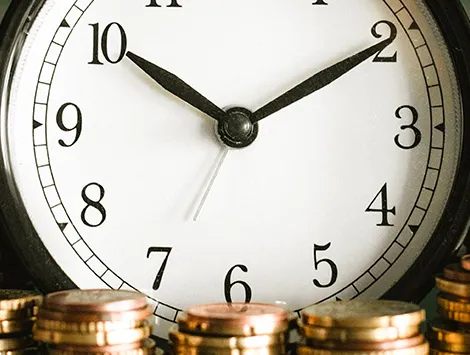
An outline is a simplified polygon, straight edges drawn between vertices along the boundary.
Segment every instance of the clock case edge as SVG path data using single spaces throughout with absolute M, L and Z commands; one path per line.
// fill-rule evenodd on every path
M 41 241 L 24 211 L 25 209 L 7 163 L 4 158 L 5 146 L 1 139 L 6 135 L 4 123 L 0 117 L 0 176 L 0 237 L 1 245 L 8 249 L 7 253 L 13 251 L 19 258 L 22 265 L 15 271 L 17 278 L 32 279 L 35 286 L 45 293 L 67 289 L 78 288 L 66 275 L 52 257 Z M 17 49 L 22 47 L 28 31 L 33 19 L 46 0 L 13 0 L 8 8 L 0 25 L 0 94 L 0 115 L 6 117 L 4 115 L 8 107 L 2 103 L 8 101 L 5 88 L 11 83 L 14 68 L 18 59 L 15 54 Z
M 438 271 L 453 258 L 468 232 L 470 211 L 470 40 L 470 25 L 464 9 L 459 0 L 425 0 L 442 31 L 456 70 L 461 91 L 464 122 L 462 142 L 462 154 L 454 185 L 444 213 L 432 237 L 418 258 L 400 280 L 385 294 L 383 298 L 418 302 L 425 296 L 434 283 L 431 276 Z M 38 288 L 45 293 L 77 287 L 62 270 L 49 253 L 34 229 L 26 214 L 19 194 L 4 158 L 4 146 L 0 140 L 0 226 L 0 239 L 4 239 L 6 244 L 12 247 Z M 3 117 L 6 109 L 2 102 L 8 99 L 4 94 L 5 88 L 12 78 L 6 76 L 11 74 L 16 58 L 11 58 L 17 48 L 21 47 L 30 22 L 46 0 L 13 0 L 0 24 L 0 66 L 1 70 L 0 93 L 0 112 Z M 6 134 L 1 132 L 5 128 L 0 116 L 0 138 Z

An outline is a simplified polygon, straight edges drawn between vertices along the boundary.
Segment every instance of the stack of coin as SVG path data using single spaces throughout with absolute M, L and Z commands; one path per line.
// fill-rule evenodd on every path
M 446 266 L 443 273 L 436 276 L 436 287 L 440 292 L 437 297 L 438 312 L 441 317 L 430 322 L 428 329 L 428 336 L 431 346 L 431 352 L 434 354 L 447 354 L 470 353 L 470 255 L 466 255 L 461 259 L 460 263 L 454 263 Z
M 227 355 L 233 354 L 241 355 L 246 354 L 255 355 L 259 354 L 268 355 L 284 354 L 287 342 L 290 316 L 288 312 L 281 306 L 257 303 L 218 303 L 191 307 L 187 310 L 184 318 L 178 319 L 178 330 L 170 333 L 170 344 L 173 354 L 210 355 L 216 354 Z
M 48 345 L 49 353 L 58 355 L 75 354 L 119 354 L 124 355 L 153 354 L 155 350 L 155 342 L 149 338 L 151 331 L 150 317 L 152 313 L 144 295 L 131 291 L 101 290 L 71 290 L 53 293 L 46 296 L 42 305 L 39 309 L 36 323 L 33 330 L 34 338 Z
M 311 306 L 303 310 L 299 324 L 299 332 L 302 337 L 297 349 L 298 355 L 341 355 L 345 354 L 354 355 L 426 355 L 429 351 L 429 345 L 420 330 L 420 325 L 425 319 L 425 312 L 416 305 L 402 302 L 377 300 L 373 301 L 363 301 L 355 300 L 324 303 Z
M 34 353 L 38 351 L 33 339 L 31 333 L 38 307 L 42 301 L 42 296 L 31 291 L 15 290 L 0 290 L 0 353 L 16 354 L 17 353 Z

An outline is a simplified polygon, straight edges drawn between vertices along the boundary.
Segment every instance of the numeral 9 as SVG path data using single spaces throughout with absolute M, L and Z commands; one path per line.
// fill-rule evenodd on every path
M 70 147 L 74 145 L 78 140 L 81 134 L 82 130 L 82 114 L 79 108 L 76 104 L 72 103 L 66 103 L 62 105 L 58 111 L 56 118 L 57 124 L 62 131 L 69 132 L 75 131 L 75 137 L 72 143 L 70 144 L 65 143 L 64 140 L 61 139 L 58 141 L 61 146 L 66 147 Z M 75 123 L 73 127 L 67 127 L 64 122 L 64 113 L 69 106 L 75 111 L 74 119 Z

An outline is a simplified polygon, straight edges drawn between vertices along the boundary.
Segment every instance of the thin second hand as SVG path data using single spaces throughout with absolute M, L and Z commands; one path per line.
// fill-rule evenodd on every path
M 225 159 L 228 153 L 229 149 L 226 145 L 220 157 L 214 172 L 212 175 L 205 192 L 199 204 L 193 219 L 196 222 L 200 214 L 209 194 L 217 177 Z

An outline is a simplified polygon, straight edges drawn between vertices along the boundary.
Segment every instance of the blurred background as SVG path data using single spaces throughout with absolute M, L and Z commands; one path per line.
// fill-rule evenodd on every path
M 432 291 L 423 301 L 422 306 L 427 310 L 428 318 L 432 318 L 436 311 L 435 308 L 435 300 L 436 298 L 435 291 Z M 2 19 L 5 11 L 12 0 L 0 0 L 0 20 Z M 470 0 L 461 0 L 462 3 L 465 7 L 470 17 Z M 20 0 L 13 0 L 16 1 L 22 1 Z M 0 43 L 2 39 L 0 37 Z M 29 1 L 31 0 L 26 0 Z M 446 0 L 441 0 L 444 1 Z

